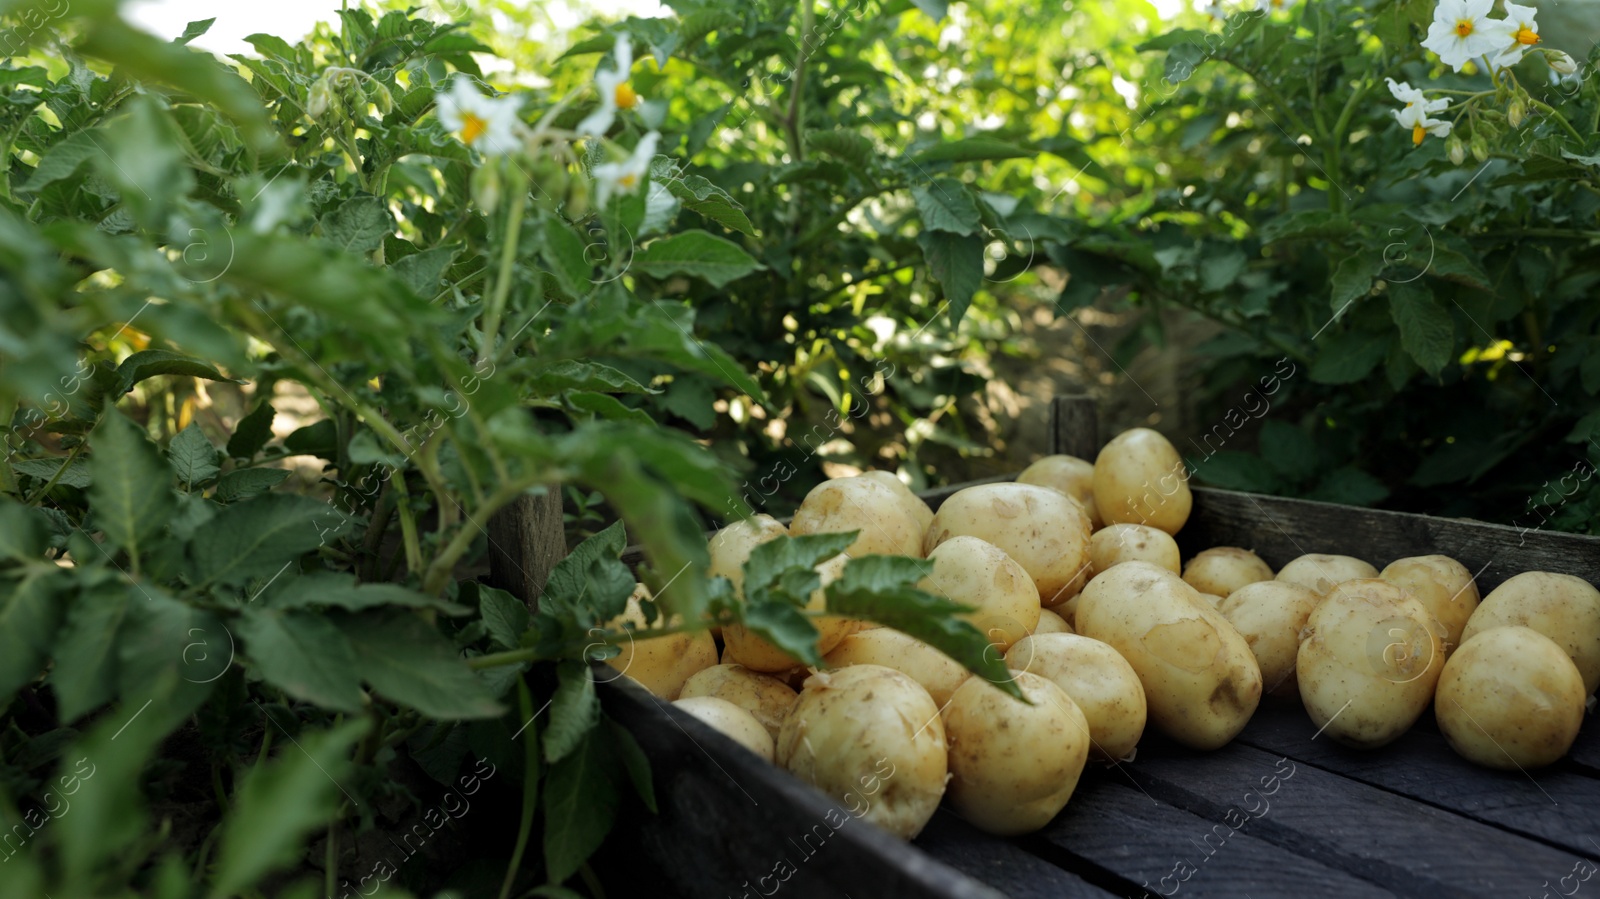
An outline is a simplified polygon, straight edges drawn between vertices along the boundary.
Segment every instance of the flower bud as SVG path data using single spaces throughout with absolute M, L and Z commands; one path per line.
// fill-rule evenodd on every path
M 306 109 L 309 116 L 314 119 L 321 119 L 328 111 L 334 100 L 332 92 L 325 79 L 319 78 L 312 85 L 308 93 Z
M 394 109 L 394 102 L 391 92 L 380 82 L 375 79 L 370 79 L 367 83 L 367 93 L 369 98 L 376 107 L 381 116 L 386 115 Z
M 1527 106 L 1522 97 L 1518 96 L 1513 99 L 1508 108 L 1507 115 L 1508 123 L 1514 128 L 1518 128 L 1525 120 L 1527 116 Z
M 1463 141 L 1457 136 L 1451 136 L 1447 142 L 1447 150 L 1448 156 L 1452 163 L 1459 166 L 1464 163 L 1466 157 L 1467 149 Z
M 565 202 L 564 214 L 573 220 L 578 220 L 586 216 L 590 210 L 590 183 L 588 179 L 582 176 L 569 179 Z
M 1464 75 L 1471 76 L 1478 73 L 1478 67 L 1474 61 L 1470 59 L 1462 63 L 1457 71 Z
M 1556 73 L 1562 75 L 1570 75 L 1576 73 L 1578 68 L 1576 61 L 1567 53 L 1557 50 L 1546 50 L 1545 54 L 1547 62 Z
M 1488 161 L 1489 150 L 1487 142 L 1481 134 L 1474 134 L 1470 143 L 1470 149 L 1473 156 L 1478 162 L 1482 163 Z
M 491 164 L 478 166 L 474 171 L 472 177 L 472 190 L 475 201 L 481 210 L 487 215 L 492 215 L 499 202 L 501 190 L 499 166 Z

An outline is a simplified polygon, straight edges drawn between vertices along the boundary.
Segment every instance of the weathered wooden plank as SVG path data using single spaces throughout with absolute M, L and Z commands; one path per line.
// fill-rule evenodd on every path
M 1469 897 L 1535 896 L 1586 861 L 1578 855 L 1306 764 L 1294 764 L 1293 774 L 1274 783 L 1261 778 L 1272 773 L 1279 756 L 1237 742 L 1212 754 L 1189 751 L 1158 737 L 1147 737 L 1132 771 L 1152 796 L 1207 818 L 1218 818 L 1230 808 L 1263 809 L 1261 816 L 1247 825 L 1249 833 L 1293 853 L 1357 875 L 1403 895 Z
M 1067 394 L 1052 398 L 1051 404 L 1048 453 L 1072 455 L 1090 462 L 1094 462 L 1102 445 L 1099 432 L 1098 415 L 1098 405 L 1094 398 L 1086 394 Z
M 1541 570 L 1573 575 L 1600 584 L 1600 537 L 1532 530 L 1462 519 L 1450 519 L 1205 488 L 1193 488 L 1194 506 L 1190 519 L 1176 537 L 1185 558 L 1210 546 L 1229 545 L 1252 549 L 1276 569 L 1302 553 L 1337 553 L 1362 559 L 1380 568 L 1398 558 L 1436 553 L 1451 556 L 1475 572 L 1480 591 L 1485 594 L 1510 576 L 1526 571 Z
M 984 833 L 968 824 L 947 807 L 942 807 L 915 842 L 916 847 L 930 856 L 1003 892 L 1011 899 L 1105 899 L 1130 892 L 1130 884 L 1119 882 L 1119 893 L 1109 892 L 1030 853 L 1013 842 Z
M 512 594 L 534 609 L 552 568 L 567 554 L 560 485 L 549 485 L 543 495 L 524 495 L 491 517 L 488 526 L 489 583 Z
M 1126 895 L 1144 897 L 1180 894 L 1186 897 L 1210 897 L 1272 899 L 1282 897 L 1384 897 L 1394 894 L 1353 874 L 1272 844 L 1255 834 L 1259 824 L 1242 808 L 1228 812 L 1240 800 L 1202 815 L 1183 810 L 1116 779 L 1118 775 L 1096 772 L 1087 777 L 1062 814 L 1043 830 L 1022 840 L 1023 845 L 1060 866 L 1078 871 L 1087 865 L 1126 880 L 1131 886 Z M 1274 774 L 1273 760 L 1269 758 L 1251 778 Z M 1242 794 L 1254 780 L 1238 782 L 1237 792 Z
M 771 895 L 781 887 L 785 897 L 876 899 L 1004 899 L 1004 895 L 933 859 L 890 834 L 860 820 L 816 790 L 730 741 L 719 733 L 623 678 L 601 686 L 604 709 L 630 730 L 650 758 L 659 813 L 626 816 L 619 822 L 649 864 L 656 865 L 674 888 L 689 896 L 740 899 Z
M 1600 839 L 1600 780 L 1559 765 L 1529 772 L 1500 772 L 1474 765 L 1453 752 L 1428 713 L 1400 740 L 1374 751 L 1351 750 L 1325 738 L 1315 739 L 1316 727 L 1298 703 L 1274 702 L 1263 704 L 1238 738 L 1238 742 L 1494 825 L 1546 841 L 1586 856 L 1600 856 L 1600 849 L 1591 840 Z

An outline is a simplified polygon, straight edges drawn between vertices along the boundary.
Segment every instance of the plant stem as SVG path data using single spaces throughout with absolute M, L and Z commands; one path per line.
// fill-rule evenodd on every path
M 1574 138 L 1579 142 L 1579 149 L 1583 148 L 1585 139 L 1570 123 L 1563 115 L 1547 103 L 1529 96 L 1530 102 L 1538 109 L 1555 120 Z
M 328 834 L 325 858 L 325 885 L 326 895 L 331 897 L 335 894 L 337 879 L 338 827 L 339 827 L 337 819 L 328 829 Z
M 422 591 L 431 595 L 437 594 L 443 591 L 456 563 L 466 552 L 481 529 L 474 518 L 469 516 L 466 524 L 460 528 L 428 567 L 423 577 Z M 543 476 L 536 478 L 528 478 L 502 485 L 475 512 L 477 516 L 485 520 L 530 488 L 546 480 Z
M 525 759 L 523 793 L 518 832 L 513 851 L 499 895 L 499 899 L 509 899 L 514 882 L 530 837 L 534 813 L 537 806 L 540 755 L 539 750 L 538 729 L 535 725 L 532 698 L 525 681 L 518 679 L 519 703 L 523 717 L 529 721 L 524 738 Z
M 399 495 L 397 504 L 402 532 L 402 538 L 408 570 L 413 573 L 420 573 L 423 569 L 423 565 L 417 526 L 409 495 L 404 482 L 404 474 L 400 473 L 397 477 L 390 479 L 398 485 Z
M 492 358 L 497 334 L 510 288 L 513 269 L 528 197 L 528 185 L 520 184 L 513 197 L 493 293 L 484 317 L 481 358 Z
M 25 500 L 25 505 L 31 506 L 35 504 L 55 486 L 86 445 L 85 441 L 74 447 L 66 459 L 47 483 L 37 490 L 32 496 Z

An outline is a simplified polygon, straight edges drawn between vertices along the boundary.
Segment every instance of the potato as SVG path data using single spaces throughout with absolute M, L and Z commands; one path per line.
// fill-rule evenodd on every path
M 796 536 L 811 534 L 859 531 L 858 538 L 844 551 L 852 557 L 871 554 L 922 556 L 922 537 L 925 530 L 903 502 L 901 494 L 876 479 L 854 477 L 823 481 L 809 492 L 791 520 L 790 533 Z
M 945 730 L 936 705 L 925 689 L 905 674 L 883 666 L 855 665 L 835 671 L 819 672 L 808 679 L 795 706 L 783 725 L 777 747 L 778 764 L 840 802 L 852 813 L 904 838 L 915 838 L 935 812 L 946 788 L 948 751 Z
M 1127 562 L 1094 577 L 1080 597 L 1074 626 L 1079 634 L 1108 644 L 1126 659 L 1138 676 L 1146 697 L 1150 722 L 1175 740 L 1196 749 L 1215 749 L 1227 743 L 1242 729 L 1259 703 L 1262 689 L 1261 673 L 1246 641 L 1228 621 L 1171 571 L 1145 562 Z
M 915 493 L 893 473 L 880 470 L 866 471 L 858 477 L 880 483 L 888 487 L 899 496 L 902 507 L 908 511 L 916 522 L 919 534 L 925 533 L 932 520 L 934 513 L 924 500 Z
M 1372 579 L 1378 576 L 1378 570 L 1369 563 L 1349 556 L 1313 553 L 1300 556 L 1286 564 L 1277 574 L 1275 579 L 1301 585 L 1319 595 L 1325 595 L 1335 586 L 1345 581 L 1357 579 Z
M 1125 760 L 1132 754 L 1144 730 L 1148 712 L 1144 690 L 1133 667 L 1111 646 L 1087 637 L 1063 633 L 1031 636 L 1014 645 L 1004 658 L 1008 667 L 1042 676 L 1053 682 L 1072 698 L 1086 719 L 1091 739 L 1090 756 L 1106 761 Z
M 770 515 L 758 514 L 746 519 L 734 522 L 718 531 L 709 542 L 710 563 L 707 570 L 707 576 L 723 576 L 731 581 L 738 596 L 743 597 L 743 566 L 756 546 L 789 534 L 788 528 Z
M 1074 632 L 1064 618 L 1055 611 L 1044 608 L 1041 612 L 1039 621 L 1032 634 L 1036 635 L 1060 633 L 1070 634 Z
M 991 834 L 1011 836 L 1044 828 L 1067 803 L 1081 778 L 1090 742 L 1087 720 L 1072 698 L 1047 678 L 1025 672 L 1015 672 L 1015 683 L 1033 704 L 1020 702 L 986 681 L 975 678 L 961 685 L 942 714 L 949 746 L 950 796 L 953 807 L 975 826 Z
M 1182 579 L 1202 593 L 1226 597 L 1247 584 L 1272 580 L 1275 576 L 1270 566 L 1252 551 L 1241 548 L 1224 546 L 1204 550 L 1192 557 L 1182 570 Z
M 1022 484 L 1004 483 L 969 487 L 954 494 L 941 505 L 922 545 L 927 554 L 956 536 L 975 536 L 1001 549 L 1033 578 L 1042 606 L 1054 606 L 1073 595 L 1066 590 L 1087 562 L 1090 533 L 1089 519 L 1081 507 L 1064 495 L 1048 488 Z
M 780 679 L 736 665 L 720 664 L 703 670 L 690 677 L 684 684 L 679 698 L 711 697 L 729 701 L 749 712 L 768 732 L 775 741 L 782 726 L 797 697 L 797 692 Z
M 655 695 L 668 700 L 677 699 L 684 684 L 692 675 L 718 663 L 715 642 L 709 631 L 704 630 L 655 637 L 625 640 L 618 655 L 604 661 L 607 665 L 638 682 Z M 607 624 L 608 628 L 619 628 L 628 624 L 643 632 L 647 627 L 639 602 L 651 598 L 649 588 L 640 582 L 630 597 L 625 612 Z M 665 625 L 658 617 L 657 626 Z
M 675 701 L 674 705 L 705 723 L 770 763 L 774 758 L 774 741 L 770 734 L 747 710 L 727 700 L 713 697 L 694 697 Z
M 1462 634 L 1463 644 L 1480 632 L 1495 627 L 1520 625 L 1530 627 L 1556 642 L 1573 660 L 1583 678 L 1586 694 L 1592 694 L 1600 684 L 1600 592 L 1583 579 L 1568 575 L 1536 571 L 1522 573 L 1507 580 L 1489 594 L 1472 614 Z
M 1090 562 L 1089 579 L 1117 564 L 1134 561 L 1148 562 L 1170 570 L 1175 574 L 1179 573 L 1181 556 L 1176 542 L 1168 533 L 1147 525 L 1121 523 L 1108 525 L 1093 534 L 1090 543 Z
M 1398 559 L 1383 569 L 1379 577 L 1399 586 L 1421 602 L 1443 625 L 1446 631 L 1444 651 L 1447 657 L 1460 642 L 1467 622 L 1479 604 L 1480 596 L 1471 572 L 1458 561 L 1441 554 Z
M 1136 428 L 1121 433 L 1106 444 L 1097 457 L 1094 465 L 1093 486 L 1097 510 L 1105 524 L 1126 523 L 1144 524 L 1175 535 L 1187 520 L 1191 511 L 1192 497 L 1188 483 L 1189 473 L 1177 451 L 1165 437 L 1150 428 Z
M 1234 591 L 1218 605 L 1218 609 L 1245 638 L 1258 662 L 1265 690 L 1284 695 L 1296 695 L 1296 664 L 1300 643 L 1300 633 L 1321 598 L 1308 588 L 1285 581 L 1265 580 L 1247 584 Z
M 1221 603 L 1227 598 L 1215 594 L 1199 592 L 1198 596 L 1214 608 L 1220 609 Z
M 1071 455 L 1051 455 L 1039 459 L 1021 472 L 1015 482 L 1054 489 L 1078 501 L 1090 518 L 1092 528 L 1097 529 L 1103 525 L 1095 503 L 1093 487 L 1094 464 Z
M 1585 712 L 1586 695 L 1581 673 L 1563 648 L 1534 629 L 1519 625 L 1485 629 L 1461 645 L 1445 664 L 1437 686 L 1435 710 L 1439 727 L 1452 747 L 1466 759 L 1491 768 L 1522 770 L 1551 764 L 1566 754 L 1577 736 Z
M 1030 633 L 1037 625 L 1041 610 L 1038 591 L 1028 572 L 997 547 L 977 537 L 957 536 L 937 546 L 928 555 L 931 571 L 917 586 L 925 591 L 977 609 L 959 616 L 986 634 L 1002 653 L 1013 643 Z
M 1312 720 L 1334 740 L 1358 748 L 1375 748 L 1391 742 L 1408 730 L 1427 707 L 1444 661 L 1440 643 L 1441 626 L 1418 600 L 1390 582 L 1375 578 L 1350 580 L 1336 585 L 1316 606 L 1309 617 L 1298 652 L 1296 667 L 1300 697 Z
M 972 675 L 960 664 L 932 646 L 900 631 L 885 627 L 849 635 L 823 657 L 825 662 L 832 669 L 864 664 L 888 667 L 905 674 L 922 686 L 939 706 L 943 706 L 958 687 Z
M 722 662 L 738 664 L 759 672 L 780 672 L 796 667 L 801 662 L 742 625 L 726 626 L 722 631 L 725 644 Z M 849 634 L 857 631 L 858 621 L 834 615 L 811 619 L 819 632 L 818 651 L 825 654 Z M 841 575 L 849 557 L 842 554 L 817 565 L 823 588 Z M 821 611 L 826 608 L 825 591 L 819 587 L 808 600 L 807 610 Z

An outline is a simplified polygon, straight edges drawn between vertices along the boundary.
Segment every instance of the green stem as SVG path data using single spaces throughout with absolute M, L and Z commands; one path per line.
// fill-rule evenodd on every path
M 470 515 L 468 521 L 458 529 L 450 541 L 427 568 L 423 578 L 422 591 L 431 595 L 441 593 L 447 584 L 455 565 L 470 547 L 479 532 L 475 521 Z M 544 477 L 523 479 L 503 485 L 475 511 L 479 518 L 486 520 L 528 489 L 544 481 Z
M 37 490 L 32 496 L 25 500 L 25 505 L 33 506 L 54 487 L 83 449 L 86 443 L 81 443 L 73 448 L 66 459 L 47 483 Z
M 1529 96 L 1531 103 L 1538 109 L 1555 120 L 1574 138 L 1579 142 L 1579 150 L 1584 147 L 1584 138 L 1561 113 L 1545 102 Z
M 528 197 L 527 185 L 519 183 L 513 197 L 493 293 L 484 319 L 481 358 L 492 358 L 498 330 L 511 285 L 513 269 Z
M 398 485 L 399 497 L 396 504 L 402 531 L 402 539 L 408 570 L 413 573 L 422 572 L 423 566 L 417 524 L 411 505 L 410 495 L 404 483 L 404 473 L 398 473 L 390 480 Z
M 325 859 L 325 895 L 330 896 L 335 895 L 337 882 L 338 824 L 337 820 L 329 827 Z
M 538 730 L 534 720 L 532 697 L 524 681 L 519 678 L 518 683 L 519 702 L 523 718 L 529 721 L 524 737 L 525 760 L 523 792 L 518 834 L 499 895 L 499 899 L 509 899 L 513 885 L 529 840 L 538 797 L 538 784 L 540 760 Z

